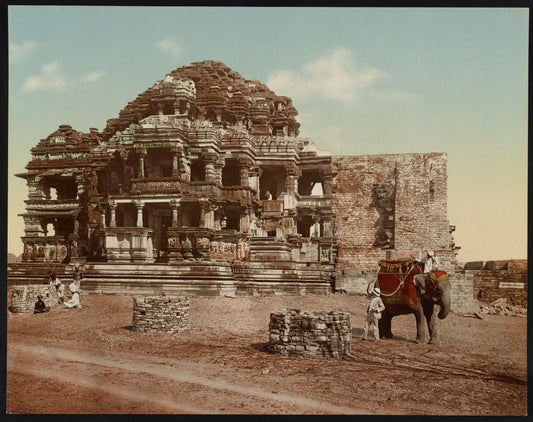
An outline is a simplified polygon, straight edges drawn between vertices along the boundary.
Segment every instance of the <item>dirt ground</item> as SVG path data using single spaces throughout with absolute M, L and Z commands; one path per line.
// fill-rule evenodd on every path
M 441 346 L 415 344 L 415 319 L 413 315 L 398 316 L 393 321 L 394 340 L 360 341 L 365 315 L 366 297 L 340 295 L 293 297 L 243 297 L 191 298 L 191 331 L 181 334 L 144 334 L 131 331 L 133 301 L 130 295 L 81 295 L 82 309 L 54 308 L 47 314 L 15 314 L 8 311 L 7 413 L 114 414 L 368 414 L 395 415 L 527 415 L 527 318 L 482 314 L 483 319 L 453 314 L 438 323 Z M 267 352 L 269 314 L 284 308 L 297 308 L 308 311 L 331 310 L 350 312 L 352 328 L 351 358 L 338 359 L 285 358 Z

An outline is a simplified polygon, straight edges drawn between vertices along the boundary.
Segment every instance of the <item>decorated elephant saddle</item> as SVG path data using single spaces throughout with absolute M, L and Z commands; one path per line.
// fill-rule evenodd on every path
M 415 260 L 393 261 L 379 260 L 380 269 L 378 273 L 378 282 L 381 292 L 382 301 L 392 303 L 406 304 L 414 310 L 417 310 L 417 291 L 413 281 L 414 276 L 423 272 L 423 264 Z
M 443 271 L 431 271 L 430 274 L 430 278 L 434 285 L 435 286 L 436 286 L 442 281 L 448 280 L 449 278 L 449 274 Z

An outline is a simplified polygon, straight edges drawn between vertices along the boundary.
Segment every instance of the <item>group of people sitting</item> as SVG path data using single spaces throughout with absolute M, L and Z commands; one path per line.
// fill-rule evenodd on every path
M 55 272 L 50 275 L 49 283 L 50 287 L 54 287 L 58 295 L 58 303 L 63 305 L 68 308 L 81 308 L 80 297 L 80 286 L 83 275 L 77 266 L 75 267 L 75 271 L 73 275 L 73 280 L 69 286 L 69 289 L 71 293 L 71 299 L 65 302 L 65 286 L 57 276 Z M 43 300 L 42 296 L 39 295 L 35 304 L 34 313 L 39 313 L 48 312 L 50 309 Z

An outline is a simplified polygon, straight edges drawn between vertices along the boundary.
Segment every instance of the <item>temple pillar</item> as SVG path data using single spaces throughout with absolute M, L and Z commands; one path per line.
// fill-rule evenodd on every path
M 199 223 L 199 227 L 204 228 L 206 227 L 206 212 L 207 208 L 209 205 L 209 200 L 205 198 L 201 198 L 199 201 L 200 210 Z
M 311 229 L 311 234 L 310 232 L 311 237 L 316 238 L 321 236 L 320 229 L 320 215 L 316 214 L 315 213 L 312 217 L 314 223 Z
M 206 153 L 203 155 L 203 159 L 205 164 L 205 181 L 210 182 L 216 182 L 215 171 L 215 165 L 218 159 L 218 157 L 216 153 Z
M 331 169 L 326 169 L 328 170 L 321 170 L 320 173 L 322 178 L 323 186 L 323 195 L 329 197 L 333 196 L 332 195 L 332 178 Z
M 116 227 L 116 206 L 117 206 L 116 202 L 112 201 L 109 201 L 110 213 L 110 218 L 109 227 Z
M 138 162 L 138 172 L 137 177 L 141 179 L 145 177 L 144 170 L 144 158 L 147 154 L 146 148 L 138 148 L 137 152 Z
M 137 209 L 137 218 L 136 227 L 143 227 L 143 216 L 144 202 L 137 200 L 133 202 L 134 203 Z
M 238 160 L 239 168 L 240 185 L 243 186 L 248 186 L 250 185 L 249 176 L 249 172 L 251 165 L 252 164 L 250 159 L 246 158 L 242 158 Z
M 179 157 L 180 149 L 177 145 L 172 145 L 174 146 L 171 146 L 170 150 L 172 157 L 172 174 L 171 172 L 172 177 L 178 177 L 179 173 L 178 162 Z
M 170 205 L 172 212 L 172 228 L 177 228 L 178 226 L 179 209 L 180 205 L 179 201 L 175 199 L 174 199 L 170 201 Z

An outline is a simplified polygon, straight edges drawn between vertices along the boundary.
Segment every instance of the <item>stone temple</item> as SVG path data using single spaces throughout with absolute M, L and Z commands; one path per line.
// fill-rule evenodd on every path
M 109 120 L 103 132 L 93 129 L 84 134 L 64 124 L 31 149 L 32 158 L 20 176 L 27 181 L 28 197 L 23 217 L 25 225 L 23 263 L 10 265 L 10 282 L 27 281 L 48 275 L 52 269 L 59 274 L 67 274 L 77 265 L 84 267 L 84 291 L 147 293 L 166 291 L 192 295 L 328 293 L 335 289 L 336 279 L 346 270 L 376 271 L 378 259 L 393 259 L 431 248 L 440 256 L 442 269 L 455 272 L 456 250 L 447 216 L 446 153 L 404 154 L 334 157 L 307 139 L 300 138 L 296 110 L 290 98 L 277 95 L 257 80 L 246 80 L 221 62 L 205 61 L 177 68 L 127 104 L 117 117 Z

